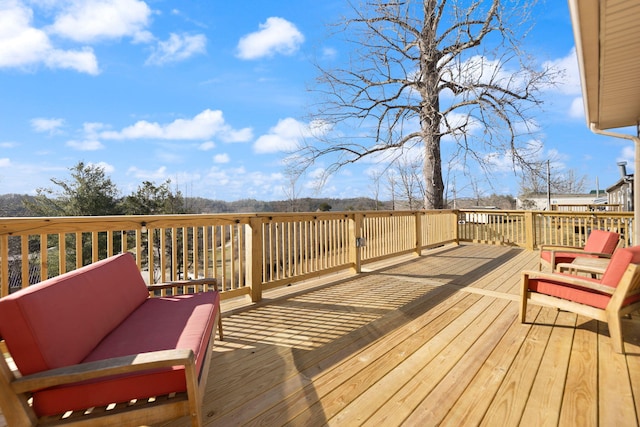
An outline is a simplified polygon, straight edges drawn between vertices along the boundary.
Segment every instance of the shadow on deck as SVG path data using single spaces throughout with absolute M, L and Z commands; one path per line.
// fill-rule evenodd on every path
M 216 341 L 203 411 L 208 425 L 318 426 L 323 425 L 452 425 L 537 425 L 638 425 L 640 382 L 640 326 L 635 318 L 625 323 L 626 356 L 613 353 L 605 324 L 553 309 L 530 306 L 527 318 L 536 320 L 532 325 L 518 322 L 518 286 L 522 269 L 537 269 L 537 253 L 513 248 L 478 245 L 449 246 L 427 252 L 421 257 L 407 257 L 371 268 L 367 273 L 307 287 L 297 285 L 269 294 L 263 303 L 242 308 L 223 303 L 225 342 Z M 189 422 L 183 418 L 165 425 L 186 426 Z

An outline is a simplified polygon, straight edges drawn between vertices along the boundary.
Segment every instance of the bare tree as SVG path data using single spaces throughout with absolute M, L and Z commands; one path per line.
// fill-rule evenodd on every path
M 392 210 L 396 210 L 397 178 L 397 174 L 395 170 L 391 169 L 386 172 L 387 181 L 386 184 L 388 190 L 391 197 L 392 206 Z
M 520 195 L 543 194 L 550 190 L 553 193 L 570 194 L 574 194 L 586 191 L 587 175 L 578 175 L 577 171 L 573 169 L 569 169 L 565 171 L 559 171 L 557 166 L 554 165 L 554 162 L 550 162 L 549 170 L 547 162 L 533 164 L 527 171 L 521 175 L 520 190 Z
M 292 157 L 287 162 L 285 166 L 285 172 L 286 182 L 283 186 L 283 192 L 287 199 L 289 205 L 288 209 L 290 212 L 294 212 L 298 211 L 298 201 L 301 190 L 298 185 L 298 181 L 303 171 Z
M 441 143 L 444 138 L 457 142 L 457 154 L 464 162 L 475 161 L 488 173 L 491 163 L 486 153 L 502 153 L 512 159 L 515 168 L 527 164 L 528 154 L 524 136 L 531 134 L 530 115 L 540 103 L 540 90 L 551 84 L 558 74 L 549 69 L 537 69 L 532 60 L 520 50 L 515 28 L 521 36 L 532 1 L 478 0 L 370 0 L 362 4 L 351 4 L 354 15 L 344 20 L 339 27 L 354 47 L 348 62 L 343 67 L 328 69 L 319 66 L 320 71 L 318 92 L 322 97 L 312 118 L 318 129 L 333 130 L 306 142 L 302 150 L 310 164 L 322 156 L 330 156 L 332 163 L 328 173 L 369 156 L 378 156 L 391 162 L 413 147 L 422 147 L 424 154 L 425 209 L 443 208 L 443 188 Z M 349 136 L 347 129 L 358 128 L 358 136 Z
M 398 191 L 400 198 L 407 201 L 409 209 L 417 209 L 422 207 L 424 202 L 424 194 L 425 190 L 424 181 L 421 172 L 421 159 L 417 158 L 412 159 L 404 157 L 397 160 L 393 169 L 398 179 L 399 188 Z
M 587 175 L 581 175 L 580 177 L 575 169 L 570 169 L 565 172 L 556 175 L 552 181 L 552 187 L 556 193 L 574 194 L 584 192 L 586 189 Z
M 375 210 L 379 210 L 380 206 L 380 191 L 381 179 L 383 175 L 383 171 L 377 170 L 373 170 L 369 172 L 369 175 L 373 182 L 372 181 L 371 189 L 373 193 L 375 202 Z

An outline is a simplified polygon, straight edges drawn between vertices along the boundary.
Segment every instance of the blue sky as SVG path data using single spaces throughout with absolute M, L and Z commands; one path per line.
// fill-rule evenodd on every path
M 312 98 L 308 91 L 317 75 L 312 59 L 337 62 L 348 57 L 347 47 L 328 37 L 328 25 L 350 11 L 345 0 L 211 1 L 180 0 L 0 0 L 0 193 L 34 194 L 37 187 L 55 188 L 49 179 L 68 179 L 69 169 L 79 161 L 101 165 L 125 196 L 146 180 L 161 184 L 167 179 L 185 195 L 232 201 L 247 198 L 266 200 L 285 199 L 290 186 L 282 164 L 287 152 L 309 132 L 305 120 Z M 544 111 L 536 115 L 541 158 L 554 158 L 553 173 L 563 173 L 570 169 L 587 176 L 588 189 L 612 185 L 620 176 L 615 162 L 626 160 L 632 173 L 633 146 L 628 142 L 591 134 L 585 123 L 569 12 L 565 1 L 548 0 L 535 7 L 535 29 L 525 38 L 525 46 L 539 64 L 550 63 L 566 70 L 564 81 L 545 94 Z M 351 166 L 332 175 L 320 189 L 314 182 L 328 164 L 320 161 L 299 180 L 299 197 L 373 197 L 371 171 L 382 166 L 371 162 Z M 518 178 L 497 160 L 490 186 L 482 176 L 478 181 L 484 193 L 518 194 Z M 463 175 L 456 177 L 458 197 L 474 195 Z

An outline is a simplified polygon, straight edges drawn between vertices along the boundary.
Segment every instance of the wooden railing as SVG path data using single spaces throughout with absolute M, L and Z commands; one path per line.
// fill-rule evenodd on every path
M 549 244 L 567 246 L 583 246 L 591 230 L 596 229 L 602 229 L 618 232 L 621 236 L 622 246 L 632 246 L 633 226 L 633 212 L 572 212 L 475 210 L 460 210 L 458 216 L 458 240 L 463 241 L 491 244 L 504 244 L 524 247 L 532 250 L 544 244 Z
M 264 290 L 342 270 L 360 272 L 363 264 L 406 253 L 421 254 L 423 249 L 461 241 L 518 246 L 533 249 L 541 244 L 582 245 L 591 229 L 614 229 L 622 234 L 625 246 L 630 244 L 632 214 L 613 212 L 602 213 L 480 210 L 441 210 L 437 211 L 393 211 L 244 214 L 21 218 L 0 218 L 0 296 L 120 252 L 132 252 L 147 283 L 154 283 L 198 277 L 217 277 L 226 298 L 248 294 L 254 302 L 260 300 Z

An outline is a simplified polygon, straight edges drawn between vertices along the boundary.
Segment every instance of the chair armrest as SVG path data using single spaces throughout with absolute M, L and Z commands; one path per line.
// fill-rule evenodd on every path
M 612 296 L 616 289 L 612 287 L 593 282 L 583 277 L 560 273 L 552 273 L 529 270 L 522 272 L 522 277 L 527 281 L 530 279 L 538 279 L 564 283 L 570 285 L 584 288 L 604 293 Z
M 559 253 L 557 252 L 566 253 L 573 253 L 583 255 L 588 255 L 600 257 L 605 258 L 611 258 L 612 254 L 599 252 L 590 252 L 577 248 L 555 248 L 553 249 L 543 249 L 547 251 L 554 253 Z
M 170 349 L 113 358 L 48 370 L 25 376 L 12 381 L 11 386 L 16 393 L 20 393 L 92 379 L 153 369 L 182 365 L 186 367 L 195 366 L 195 357 L 192 349 Z
M 544 244 L 539 246 L 539 250 L 549 251 L 553 250 L 558 251 L 579 251 L 583 250 L 583 247 L 577 246 L 566 246 L 556 245 Z
M 584 265 L 571 263 L 560 263 L 556 265 L 556 271 L 560 273 L 571 274 L 564 271 L 588 273 L 595 274 L 603 274 L 606 268 L 604 267 Z
M 157 290 L 167 289 L 185 286 L 202 286 L 204 290 L 208 290 L 206 285 L 212 285 L 215 291 L 218 291 L 217 279 L 213 278 L 201 278 L 203 279 L 184 280 L 161 283 L 157 284 L 153 284 L 147 285 L 147 289 L 151 292 Z

